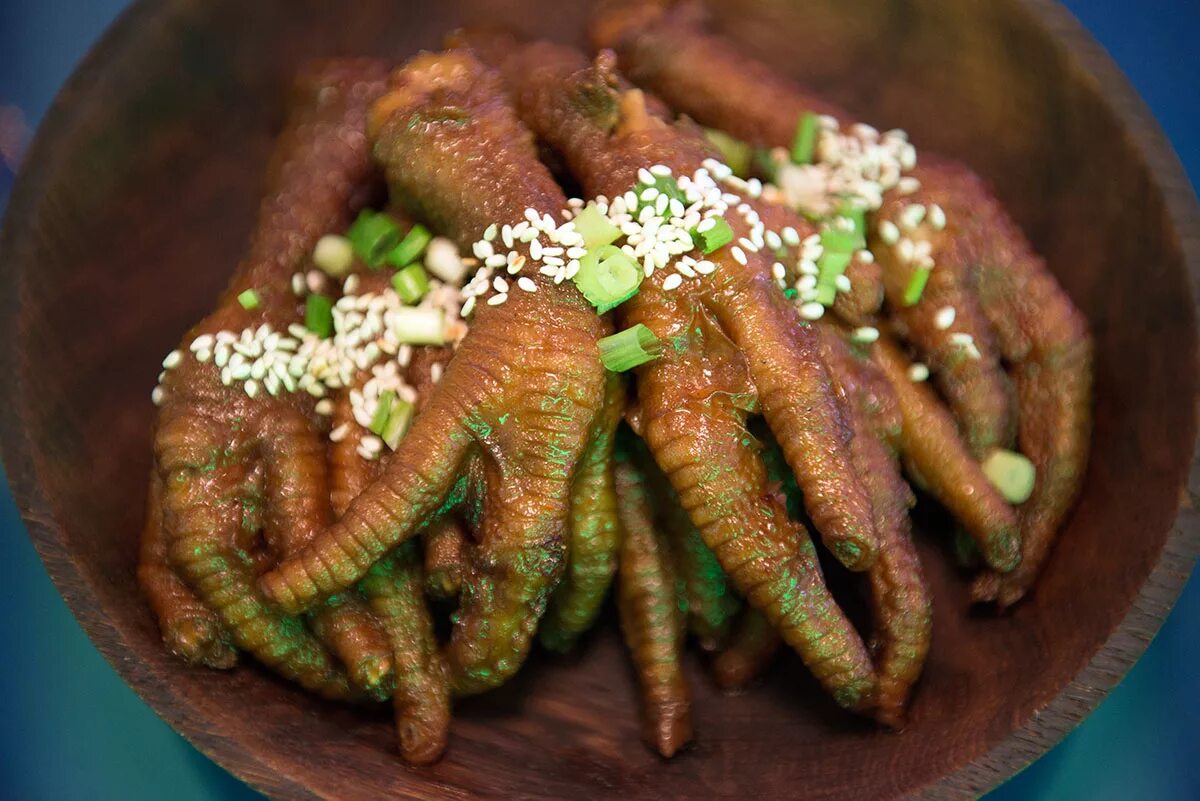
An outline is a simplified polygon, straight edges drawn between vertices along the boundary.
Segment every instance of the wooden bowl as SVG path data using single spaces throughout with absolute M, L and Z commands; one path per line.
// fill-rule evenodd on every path
M 574 661 L 535 657 L 511 687 L 460 706 L 448 756 L 433 769 L 409 769 L 396 757 L 388 714 L 323 704 L 251 666 L 226 674 L 187 668 L 168 656 L 134 582 L 134 563 L 149 462 L 150 394 L 163 355 L 207 309 L 245 246 L 286 77 L 307 56 L 341 53 L 411 54 L 457 24 L 490 19 L 563 40 L 577 38 L 584 10 L 551 0 L 422 4 L 380 0 L 334 3 L 167 0 L 135 3 L 68 82 L 40 131 L 12 199 L 0 247 L 6 291 L 0 294 L 0 351 L 7 416 L 0 432 L 8 475 L 38 551 L 77 617 L 112 664 L 157 712 L 212 758 L 261 791 L 279 798 L 660 797 L 965 798 L 988 790 L 1049 748 L 1081 720 L 1137 658 L 1167 613 L 1200 548 L 1189 492 L 1195 492 L 1197 348 L 1195 289 L 1200 260 L 1200 225 L 1194 198 L 1172 152 L 1122 76 L 1072 18 L 1047 0 L 888 0 L 719 3 L 721 24 L 787 72 L 802 76 L 879 124 L 905 126 L 919 144 L 961 157 L 990 178 L 1094 326 L 1098 356 L 1094 453 L 1081 500 L 1032 598 L 1004 618 L 969 612 L 963 577 L 950 568 L 943 531 L 920 539 L 936 600 L 934 647 L 905 732 L 892 735 L 840 712 L 822 697 L 796 659 L 782 659 L 764 684 L 735 699 L 716 693 L 693 662 L 698 746 L 667 763 L 639 743 L 631 673 L 609 622 Z

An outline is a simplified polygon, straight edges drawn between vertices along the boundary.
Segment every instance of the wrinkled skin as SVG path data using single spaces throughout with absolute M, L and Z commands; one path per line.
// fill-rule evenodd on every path
M 527 653 L 533 631 L 564 568 L 572 478 L 588 444 L 605 391 L 596 341 L 607 332 L 603 321 L 571 285 L 556 285 L 535 273 L 536 294 L 514 290 L 504 305 L 479 304 L 469 332 L 381 477 L 353 501 L 341 519 L 260 580 L 264 590 L 283 610 L 301 611 L 355 583 L 389 551 L 412 537 L 426 519 L 459 503 L 465 464 L 478 456 L 483 485 L 479 540 L 463 567 L 460 607 L 445 655 L 454 693 L 469 694 L 499 685 L 516 671 Z M 517 121 L 492 76 L 467 55 L 420 56 L 394 75 L 389 91 L 372 107 L 371 131 L 376 157 L 384 165 L 394 200 L 464 246 L 476 241 L 492 223 L 521 220 L 527 207 L 556 216 L 566 200 L 536 155 L 531 136 Z
M 642 695 L 643 740 L 663 757 L 671 757 L 692 738 L 689 689 L 682 670 L 681 655 L 686 628 L 677 593 L 674 556 L 669 541 L 655 525 L 653 511 L 643 476 L 628 448 L 619 455 L 615 470 L 615 484 L 621 528 L 617 604 L 622 633 L 634 663 Z
M 934 381 L 953 412 L 968 452 L 980 459 L 993 447 L 1011 447 L 1013 441 L 1038 469 L 1034 495 L 1018 509 L 1021 537 L 1019 560 L 983 551 L 993 568 L 980 576 L 973 587 L 974 598 L 1011 606 L 1030 589 L 1079 490 L 1087 461 L 1092 373 L 1092 348 L 1086 323 L 984 183 L 966 169 L 946 161 L 926 158 L 911 174 L 921 185 L 913 195 L 888 192 L 876 221 L 900 222 L 900 210 L 914 203 L 941 205 L 948 221 L 944 230 L 935 230 L 928 217 L 907 235 L 915 242 L 929 241 L 936 266 L 920 302 L 908 307 L 900 299 L 911 268 L 896 257 L 895 248 L 872 241 L 883 270 L 883 282 L 896 327 L 932 370 Z M 598 9 L 590 32 L 595 46 L 615 49 L 621 66 L 635 82 L 656 92 L 677 110 L 757 146 L 788 146 L 800 115 L 808 110 L 835 116 L 848 128 L 853 119 L 745 55 L 729 42 L 706 31 L 698 5 L 667 0 L 611 0 Z M 971 334 L 980 358 L 971 358 L 949 338 L 952 333 Z M 949 329 L 935 325 L 936 313 L 947 305 L 956 308 L 956 319 Z
M 300 551 L 332 518 L 323 425 L 314 411 L 315 399 L 305 392 L 249 397 L 240 381 L 224 387 L 213 361 L 202 363 L 187 353 L 196 336 L 269 324 L 278 332 L 304 317 L 289 282 L 322 234 L 343 229 L 367 197 L 375 181 L 364 130 L 368 104 L 383 91 L 386 67 L 371 60 L 341 60 L 315 64 L 297 80 L 287 124 L 269 166 L 268 187 L 252 246 L 215 312 L 186 334 L 180 348 L 187 356 L 163 378 L 164 397 L 154 436 L 155 460 L 139 576 L 159 620 L 168 647 L 186 660 L 223 668 L 234 663 L 233 645 L 304 687 L 332 698 L 353 694 L 339 660 L 357 685 L 380 697 L 390 690 L 392 665 L 386 637 L 366 605 L 352 593 L 331 598 L 311 611 L 312 635 L 301 619 L 282 614 L 256 592 L 255 577 L 278 559 Z M 236 300 L 239 293 L 254 288 L 260 299 L 259 307 L 248 311 Z
M 770 277 L 770 257 L 739 264 L 725 247 L 709 255 L 719 268 L 695 289 L 664 290 L 661 283 L 669 271 L 658 270 L 618 312 L 622 327 L 645 323 L 666 346 L 662 358 L 636 369 L 637 405 L 629 418 L 675 489 L 704 540 L 740 592 L 772 621 L 840 705 L 865 711 L 873 705 L 876 681 L 865 647 L 822 583 L 813 545 L 801 526 L 788 519 L 781 501 L 768 487 L 756 440 L 744 429 L 749 411 L 761 407 L 804 491 L 808 512 L 836 556 L 855 569 L 867 569 L 876 557 L 876 536 L 868 498 L 853 468 L 849 451 L 850 425 L 831 385 L 813 329 L 803 326 Z M 542 43 L 501 49 L 507 56 L 500 65 L 522 116 L 538 135 L 559 153 L 588 194 L 615 196 L 636 185 L 638 169 L 650 164 L 666 164 L 676 175 L 691 174 L 711 152 L 694 131 L 677 129 L 651 113 L 639 92 L 623 92 L 608 66 L 586 67 L 575 51 Z M 744 234 L 741 218 L 734 215 L 735 238 Z M 493 57 L 497 50 L 481 45 L 479 51 Z

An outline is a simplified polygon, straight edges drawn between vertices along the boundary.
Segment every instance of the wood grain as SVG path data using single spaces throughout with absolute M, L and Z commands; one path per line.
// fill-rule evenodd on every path
M 933 651 L 906 732 L 888 735 L 837 711 L 794 659 L 781 659 L 764 684 L 735 699 L 715 692 L 692 661 L 699 746 L 666 764 L 638 741 L 634 683 L 609 619 L 575 660 L 536 656 L 512 686 L 460 706 L 448 758 L 432 769 L 408 769 L 396 758 L 387 711 L 343 708 L 316 701 L 250 666 L 225 675 L 185 668 L 167 656 L 133 579 L 153 411 L 149 397 L 161 357 L 210 304 L 246 243 L 267 147 L 278 118 L 286 76 L 304 57 L 337 53 L 407 54 L 436 44 L 450 26 L 476 20 L 523 21 L 527 31 L 569 41 L 577 37 L 584 9 L 547 0 L 440 3 L 433 12 L 393 0 L 354 3 L 167 0 L 136 3 L 64 87 L 27 157 L 0 238 L 0 360 L 6 416 L 0 427 L 7 473 L 38 550 L 72 609 L 101 651 L 154 709 L 212 758 L 260 790 L 276 798 L 650 798 L 675 797 L 972 798 L 1019 770 L 1077 724 L 1138 657 L 1167 613 L 1200 550 L 1200 531 L 1192 500 L 1200 485 L 1195 459 L 1197 366 L 1196 290 L 1200 259 L 1200 212 L 1176 159 L 1123 77 L 1067 13 L 1047 0 L 892 0 L 722 1 L 714 7 L 725 27 L 777 65 L 882 125 L 904 125 L 918 143 L 961 157 L 991 179 L 1093 324 L 1097 345 L 1096 436 L 1084 495 L 1033 597 L 1006 618 L 967 613 L 965 582 L 945 558 L 945 520 L 923 510 L 921 548 L 937 602 Z

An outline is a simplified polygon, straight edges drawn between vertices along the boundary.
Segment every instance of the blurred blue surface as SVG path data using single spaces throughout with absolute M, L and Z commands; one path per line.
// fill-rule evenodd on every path
M 9 612 L 0 619 L 0 799 L 27 801 L 239 801 L 261 798 L 190 747 L 133 694 L 89 643 L 50 582 L 26 535 L 6 485 L 0 491 L 0 607 Z M 991 801 L 1196 801 L 1200 794 L 1200 658 L 1200 583 L 1194 579 L 1147 654 L 1094 714 L 1053 751 L 990 796 Z M 1200 59 L 1195 52 L 1195 32 L 1200 29 L 1200 4 L 1192 0 L 1144 0 L 1139 4 L 1094 0 L 1067 0 L 1069 6 L 1115 58 L 1144 97 L 1178 151 L 1195 185 L 1200 174 Z M 126 3 L 122 0 L 0 0 L 0 120 L 4 105 L 19 107 L 31 125 L 36 124 L 74 65 Z M 13 180 L 3 161 L 3 125 L 0 121 L 0 210 Z

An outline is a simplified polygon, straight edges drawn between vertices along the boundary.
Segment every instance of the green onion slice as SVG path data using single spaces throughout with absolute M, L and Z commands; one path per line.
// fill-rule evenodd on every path
M 376 410 L 368 426 L 368 430 L 377 435 L 382 435 L 388 422 L 392 407 L 396 397 L 395 391 L 388 390 L 383 392 L 380 396 Z
M 791 151 L 791 160 L 797 164 L 810 164 L 813 160 L 820 124 L 819 116 L 811 112 L 803 112 L 799 118 L 794 136 Z
M 703 231 L 699 230 L 704 224 L 703 222 L 690 232 L 693 241 L 701 249 L 704 254 L 709 254 L 721 247 L 733 241 L 733 231 L 729 225 L 723 217 L 718 216 L 710 218 L 715 224 Z
M 719 151 L 722 161 L 732 170 L 734 174 L 744 178 L 748 177 L 754 160 L 754 150 L 748 143 L 731 136 L 723 131 L 706 127 L 704 131 L 706 139 Z
M 427 273 L 421 265 L 413 263 L 399 271 L 392 277 L 392 283 L 395 290 L 404 304 L 411 305 L 417 304 L 429 290 L 429 283 Z
M 257 309 L 260 305 L 260 298 L 257 292 L 253 289 L 247 289 L 239 294 L 237 297 L 238 302 L 244 309 L 249 310 Z
M 329 338 L 333 332 L 333 300 L 327 296 L 316 294 L 311 294 L 306 297 L 305 322 L 306 328 L 322 338 Z
M 394 451 L 398 446 L 412 420 L 414 408 L 411 402 L 401 399 L 396 399 L 392 404 L 389 416 L 380 436 L 388 447 Z
M 1031 496 L 1036 478 L 1036 468 L 1028 458 L 1019 453 L 1003 449 L 994 449 L 982 463 L 984 473 L 1005 499 L 1012 504 L 1021 504 Z
M 587 253 L 580 261 L 580 267 L 573 280 L 582 294 L 594 306 L 599 314 L 605 313 L 636 294 L 643 278 L 643 270 L 638 263 L 615 245 L 604 245 Z
M 641 323 L 599 340 L 601 360 L 606 369 L 615 372 L 622 372 L 660 357 L 662 352 L 661 342 L 648 327 Z
M 613 243 L 621 236 L 621 230 L 610 222 L 605 215 L 601 213 L 594 202 L 589 202 L 585 208 L 576 215 L 573 219 L 575 229 L 583 238 L 585 246 L 589 250 Z
M 391 325 L 400 343 L 415 344 L 440 345 L 445 343 L 445 322 L 443 310 L 434 308 L 402 307 L 391 312 Z
M 382 264 L 386 255 L 401 240 L 401 230 L 399 225 L 391 218 L 385 214 L 364 210 L 351 226 L 346 235 L 356 253 L 369 267 L 376 268 Z
M 415 224 L 399 243 L 387 253 L 385 260 L 390 264 L 396 267 L 404 267 L 415 261 L 423 252 L 432 239 L 431 231 L 419 224 Z
M 851 253 L 831 251 L 825 251 L 817 261 L 818 271 L 816 291 L 817 292 L 816 301 L 825 306 L 830 306 L 835 302 L 837 291 L 836 283 L 838 276 L 842 275 L 849 265 L 853 257 Z
M 905 288 L 903 296 L 903 305 L 908 306 L 915 305 L 920 299 L 928 281 L 931 270 L 925 267 L 919 267 L 914 270 Z
M 861 239 L 855 234 L 830 228 L 820 231 L 820 240 L 825 253 L 852 253 L 861 247 Z

